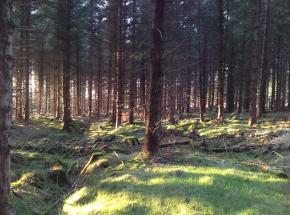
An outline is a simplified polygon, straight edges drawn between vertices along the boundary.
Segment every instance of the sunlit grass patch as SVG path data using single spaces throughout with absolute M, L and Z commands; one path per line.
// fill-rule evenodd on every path
M 88 139 L 93 140 L 97 139 L 98 138 L 103 141 L 116 141 L 116 140 L 120 141 L 124 139 L 124 138 L 133 137 L 140 139 L 140 140 L 143 139 L 145 126 L 143 123 L 137 123 L 133 125 L 127 124 L 125 124 L 116 129 L 114 125 L 104 122 L 101 123 L 99 122 L 95 123 L 93 123 L 90 127 L 88 134 Z
M 283 193 L 283 185 L 287 184 L 286 180 L 275 177 L 271 173 L 252 171 L 245 169 L 221 167 L 210 167 L 182 165 L 160 165 L 156 166 L 144 166 L 134 170 L 124 169 L 123 172 L 116 175 L 109 175 L 97 181 L 92 182 L 67 198 L 63 207 L 63 214 L 162 214 L 284 214 L 288 214 L 290 205 L 290 196 Z

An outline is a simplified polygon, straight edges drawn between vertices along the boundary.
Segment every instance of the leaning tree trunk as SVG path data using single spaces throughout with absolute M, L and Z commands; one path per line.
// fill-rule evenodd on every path
M 154 15 L 152 31 L 153 42 L 153 46 L 151 52 L 151 64 L 150 79 L 151 83 L 150 88 L 148 118 L 146 126 L 144 146 L 144 150 L 149 156 L 153 155 L 158 152 L 159 142 L 158 131 L 160 127 L 162 107 L 162 75 L 163 77 L 161 65 L 162 61 L 162 50 L 161 45 L 162 47 L 163 33 L 163 26 L 165 6 L 165 0 L 154 0 Z
M 12 47 L 12 41 L 13 27 L 11 18 L 12 4 L 12 0 L 1 0 L 0 3 L 0 69 L 0 215 L 9 215 L 13 214 L 12 209 L 9 204 L 10 178 L 10 149 L 8 135 L 8 131 L 10 123 L 11 100 L 12 90 L 12 72 L 13 68 Z

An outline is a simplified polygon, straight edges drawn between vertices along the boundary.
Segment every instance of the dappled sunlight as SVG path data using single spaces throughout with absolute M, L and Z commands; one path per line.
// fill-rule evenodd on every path
M 18 187 L 19 186 L 25 185 L 25 183 L 29 182 L 34 177 L 35 173 L 33 172 L 30 172 L 22 174 L 20 178 L 18 180 L 11 183 L 11 187 L 14 188 Z
M 95 199 L 87 204 L 81 204 L 83 205 L 76 204 L 80 199 L 85 197 L 88 194 L 89 190 L 88 188 L 82 188 L 82 189 L 78 191 L 70 197 L 64 202 L 63 213 L 71 215 L 88 214 L 102 213 L 111 214 L 117 213 L 117 212 L 127 208 L 130 205 L 134 204 L 134 200 L 130 198 L 128 194 L 124 193 L 116 193 L 112 196 L 108 193 L 102 191 L 98 192 L 94 198 Z
M 91 126 L 88 133 L 88 139 L 95 140 L 96 138 L 98 139 L 105 138 L 105 140 L 109 140 L 113 141 L 118 140 L 120 141 L 124 139 L 124 138 L 135 137 L 139 139 L 143 138 L 145 126 L 144 123 L 138 123 L 133 125 L 127 124 L 125 124 L 117 128 L 113 125 L 106 122 L 99 122 L 91 125 Z
M 286 180 L 275 177 L 270 174 L 262 172 L 255 172 L 230 168 L 185 166 L 175 165 L 162 165 L 157 167 L 145 167 L 141 169 L 127 172 L 119 176 L 110 176 L 97 182 L 91 187 L 87 187 L 83 188 L 72 195 L 65 201 L 63 208 L 64 214 L 137 214 L 138 211 L 146 211 L 146 214 L 192 214 L 196 213 L 205 214 L 246 214 L 250 211 L 254 214 L 264 210 L 262 202 L 267 201 L 271 206 L 273 211 L 280 211 L 289 206 L 288 198 L 281 194 L 282 184 L 286 184 Z M 150 205 L 150 211 L 145 207 Z M 233 202 L 235 202 L 236 206 L 232 206 Z M 280 206 L 275 203 L 280 202 Z M 219 207 L 222 203 L 223 207 Z M 278 208 L 282 205 L 282 209 Z
M 138 214 L 170 214 L 174 215 L 179 214 L 221 215 L 228 214 L 284 214 L 290 206 L 289 200 L 290 196 L 283 192 L 288 185 L 286 179 L 277 177 L 271 168 L 262 168 L 249 165 L 253 162 L 262 162 L 266 158 L 278 165 L 288 164 L 287 156 L 275 158 L 270 154 L 257 157 L 248 153 L 209 154 L 196 149 L 194 144 L 201 139 L 215 147 L 223 147 L 225 143 L 229 145 L 242 144 L 248 141 L 243 135 L 249 136 L 250 141 L 259 142 L 278 141 L 288 147 L 289 143 L 288 127 L 282 128 L 274 132 L 265 123 L 251 129 L 244 121 L 238 121 L 228 117 L 225 124 L 220 124 L 213 121 L 202 123 L 195 119 L 185 119 L 173 126 L 165 124 L 165 135 L 175 135 L 175 131 L 182 131 L 181 135 L 188 135 L 194 127 L 200 135 L 191 145 L 165 148 L 157 155 L 162 159 L 155 162 L 144 162 L 132 148 L 125 139 L 136 138 L 142 140 L 144 133 L 144 123 L 133 125 L 125 124 L 116 129 L 110 124 L 102 122 L 97 122 L 90 126 L 84 136 L 87 140 L 81 143 L 90 144 L 94 141 L 110 145 L 110 151 L 93 150 L 100 157 L 89 165 L 79 183 L 78 189 L 61 202 L 60 209 L 64 215 L 115 214 L 133 215 Z M 13 174 L 12 188 L 24 196 L 27 192 L 26 205 L 38 198 L 39 208 L 48 208 L 55 200 L 54 194 L 61 195 L 69 191 L 60 186 L 55 187 L 55 183 L 48 176 L 51 171 L 63 171 L 73 184 L 91 154 L 77 159 L 77 164 L 74 155 L 73 136 L 61 130 L 58 122 L 47 122 L 49 119 L 37 119 L 29 129 L 33 131 L 33 138 L 26 142 L 25 146 L 14 150 L 13 154 L 21 163 L 13 163 L 18 172 Z M 17 211 L 21 210 L 24 204 L 17 199 Z M 37 127 L 41 120 L 45 121 L 41 127 Z M 131 148 L 122 151 L 124 146 Z M 46 203 L 46 198 L 50 198 L 49 204 Z M 50 194 L 42 194 L 42 190 Z M 46 131 L 50 135 L 43 135 Z M 271 126 L 280 126 L 272 123 Z M 104 169 L 102 164 L 106 164 Z

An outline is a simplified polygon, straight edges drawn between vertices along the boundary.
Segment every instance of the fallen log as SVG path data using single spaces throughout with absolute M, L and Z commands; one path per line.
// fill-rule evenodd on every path
M 279 145 L 275 143 L 271 143 L 273 144 L 247 144 L 236 146 L 231 147 L 217 148 L 206 148 L 207 151 L 212 152 L 218 153 L 227 152 L 238 152 L 250 150 L 259 148 L 268 147 L 269 150 L 273 148 L 272 147 Z
M 190 143 L 190 141 L 184 141 L 180 142 L 177 142 L 165 144 L 160 145 L 160 148 L 164 148 L 178 145 L 189 145 Z

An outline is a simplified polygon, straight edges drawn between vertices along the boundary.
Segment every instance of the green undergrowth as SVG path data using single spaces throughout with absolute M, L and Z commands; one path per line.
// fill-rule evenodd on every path
M 74 121 L 74 126 L 79 131 L 72 134 L 67 133 L 62 130 L 62 124 L 60 121 L 48 118 L 32 118 L 29 126 L 21 125 L 14 125 L 11 130 L 11 136 L 13 148 L 12 155 L 12 159 L 11 190 L 12 188 L 11 198 L 13 206 L 17 214 L 25 215 L 53 213 L 54 215 L 57 208 L 53 206 L 61 196 L 68 192 L 76 176 L 77 169 L 80 168 L 80 164 L 84 158 L 76 158 L 74 149 L 72 143 L 82 138 L 83 135 L 81 129 L 83 122 Z
M 123 125 L 118 128 L 115 128 L 113 124 L 105 122 L 101 123 L 93 123 L 90 128 L 88 132 L 88 139 L 91 140 L 96 140 L 108 142 L 119 141 L 123 141 L 124 139 L 132 137 L 132 138 L 136 138 L 141 141 L 143 140 L 144 136 L 144 123 L 140 122 L 138 122 L 133 125 L 127 124 Z
M 200 156 L 193 156 L 192 161 L 182 164 L 164 164 L 160 163 L 148 164 L 136 161 L 131 161 L 124 165 L 120 165 L 114 169 L 106 170 L 101 176 L 98 174 L 93 174 L 88 177 L 85 185 L 67 198 L 64 203 L 62 213 L 71 215 L 78 214 L 172 214 L 275 214 L 289 214 L 290 200 L 289 193 L 285 192 L 285 188 L 289 185 L 286 180 L 277 177 L 269 172 L 253 170 L 244 166 L 239 166 L 230 163 L 226 164 L 221 163 L 220 160 L 210 159 L 205 159 Z
M 287 178 L 290 174 L 290 125 L 286 112 L 278 114 L 267 114 L 260 120 L 258 125 L 250 128 L 247 124 L 246 115 L 226 115 L 224 125 L 214 119 L 211 112 L 207 115 L 206 122 L 202 123 L 195 117 L 180 120 L 174 125 L 163 122 L 162 135 L 176 140 L 176 136 L 183 136 L 187 138 L 194 132 L 199 135 L 193 136 L 189 145 L 175 146 L 163 148 L 156 158 L 150 161 L 143 161 L 139 153 L 141 147 L 134 144 L 137 139 L 138 144 L 142 144 L 144 137 L 144 123 L 138 122 L 133 125 L 125 124 L 117 129 L 113 125 L 106 122 L 89 123 L 81 120 L 75 120 L 73 126 L 74 132 L 68 134 L 62 130 L 62 123 L 58 120 L 40 117 L 32 119 L 30 126 L 16 125 L 11 129 L 11 135 L 13 148 L 12 155 L 12 189 L 11 198 L 13 206 L 19 215 L 46 214 L 80 215 L 99 214 L 134 214 L 138 215 L 147 214 L 249 214 L 277 214 L 288 215 L 290 211 L 290 185 Z M 205 152 L 199 148 L 216 148 L 246 144 L 266 144 L 275 141 L 280 144 L 280 148 L 270 150 L 266 148 L 250 150 L 240 153 L 226 152 L 217 154 Z M 71 189 L 77 182 L 77 189 Z M 79 147 L 83 147 L 82 153 Z
M 264 133 L 277 132 L 278 135 L 284 131 L 289 131 L 290 127 L 290 123 L 288 122 L 287 113 L 277 113 L 273 114 L 271 113 L 269 114 L 265 114 L 259 121 L 258 125 L 251 127 L 248 124 L 247 117 L 244 113 L 239 116 L 235 115 L 226 115 L 225 118 L 224 123 L 219 123 L 215 120 L 211 120 L 210 118 L 207 118 L 206 122 L 200 122 L 198 118 L 194 118 L 184 119 L 180 120 L 177 124 L 171 125 L 165 124 L 166 129 L 173 129 L 181 131 L 186 133 L 191 132 L 196 129 L 201 136 L 211 137 L 215 137 L 231 135 L 237 135 L 243 133 L 250 133 L 257 132 Z

